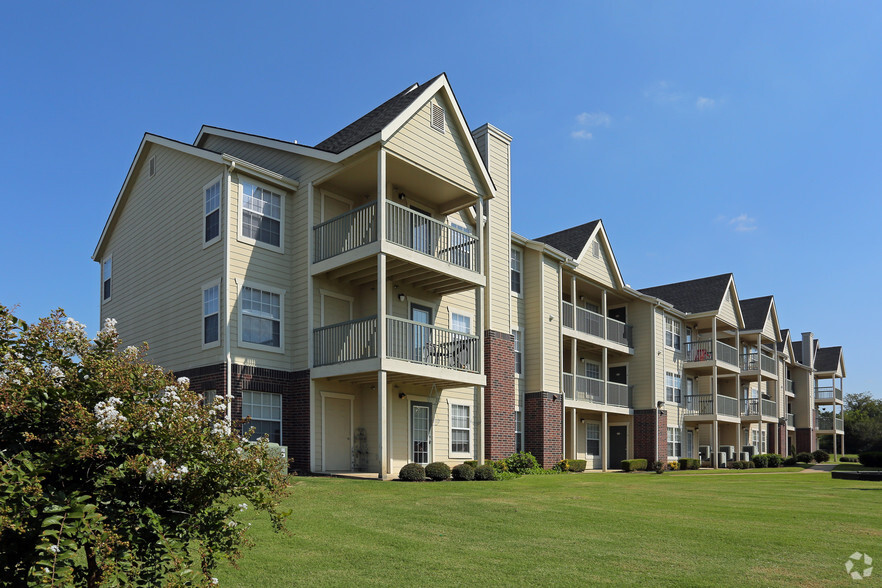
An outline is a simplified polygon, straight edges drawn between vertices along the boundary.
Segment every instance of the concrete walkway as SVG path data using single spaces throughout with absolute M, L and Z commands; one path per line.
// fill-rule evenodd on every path
M 804 469 L 799 473 L 819 473 L 832 472 L 835 468 L 837 464 L 816 464 Z

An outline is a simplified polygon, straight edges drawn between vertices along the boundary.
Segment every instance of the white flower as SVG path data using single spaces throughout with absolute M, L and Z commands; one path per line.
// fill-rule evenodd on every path
M 244 449 L 241 447 L 236 447 L 236 452 L 239 456 L 240 455 L 244 454 Z
M 181 377 L 177 378 L 177 384 L 181 386 L 188 386 L 190 382 L 189 378 L 185 377 Z
M 247 503 L 242 503 L 238 505 L 238 508 L 241 510 L 239 511 L 243 511 L 247 510 L 248 506 Z
M 164 459 L 160 458 L 153 461 L 147 469 L 146 474 L 147 479 L 152 480 L 158 476 L 162 476 L 166 471 L 166 463 Z
M 56 554 L 60 552 L 61 550 L 59 546 L 57 545 L 50 545 L 49 548 L 49 550 Z
M 31 376 L 32 375 L 32 371 L 30 368 L 26 367 L 23 369 L 23 373 L 27 376 Z
M 49 377 L 54 380 L 59 380 L 64 379 L 65 376 L 63 371 L 57 366 L 52 366 L 48 373 Z
M 138 349 L 134 346 L 127 346 L 124 351 L 123 353 L 128 356 L 133 356 L 137 355 L 138 351 Z
M 113 335 L 117 334 L 116 324 L 117 326 L 117 320 L 113 318 L 106 318 L 104 324 L 104 326 L 101 332 L 107 334 L 113 334 Z
M 217 585 L 218 583 L 218 578 L 214 577 L 211 578 L 211 582 L 213 585 Z
M 94 408 L 94 414 L 98 420 L 97 425 L 100 430 L 112 431 L 123 423 L 127 422 L 127 418 L 120 413 L 118 409 L 122 402 L 118 397 L 111 397 L 104 401 L 97 403 Z
M 86 326 L 72 318 L 68 317 L 65 322 L 63 326 L 67 332 L 78 336 L 85 337 L 86 335 Z
M 182 475 L 186 475 L 189 471 L 186 465 L 183 465 L 178 467 L 178 473 Z
M 231 520 L 227 522 L 227 524 L 230 528 L 234 528 L 239 524 L 235 521 Z
M 228 421 L 224 420 L 213 423 L 212 429 L 211 433 L 221 436 L 228 436 L 232 433 L 231 427 Z

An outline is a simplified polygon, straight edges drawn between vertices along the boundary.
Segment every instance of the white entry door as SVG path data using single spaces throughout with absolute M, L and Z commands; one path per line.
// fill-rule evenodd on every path
M 429 463 L 431 454 L 430 444 L 431 442 L 431 404 L 418 402 L 412 402 L 411 407 L 411 461 L 417 463 L 425 465 Z
M 351 398 L 332 396 L 325 396 L 323 400 L 324 406 L 323 430 L 324 446 L 324 471 L 350 471 L 352 467 L 352 402 Z

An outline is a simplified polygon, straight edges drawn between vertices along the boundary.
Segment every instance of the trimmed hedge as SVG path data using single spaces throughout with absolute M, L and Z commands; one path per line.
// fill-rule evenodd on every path
M 799 452 L 796 456 L 797 461 L 803 463 L 810 464 L 813 460 L 812 453 L 806 452 Z
M 584 472 L 586 468 L 586 460 L 571 459 L 567 460 L 568 470 L 574 472 Z
M 767 454 L 768 460 L 768 467 L 780 467 L 785 459 L 781 455 L 773 453 L 770 454 Z
M 480 481 L 491 481 L 496 479 L 496 474 L 495 470 L 492 466 L 488 464 L 484 464 L 475 468 L 474 473 L 474 479 Z
M 797 465 L 797 458 L 792 455 L 783 460 L 783 465 L 786 467 L 792 467 Z
M 830 457 L 828 453 L 820 449 L 813 452 L 812 455 L 813 458 L 818 464 L 828 462 Z
M 768 454 L 756 454 L 751 459 L 755 467 L 760 468 L 764 468 L 768 466 Z
M 727 467 L 729 469 L 750 469 L 756 467 L 753 461 L 738 460 L 735 460 L 728 462 Z
M 859 462 L 859 458 L 852 457 L 848 456 L 841 456 L 840 458 L 840 462 L 847 463 L 855 463 Z
M 434 462 L 427 465 L 425 469 L 426 476 L 434 481 L 443 481 L 448 479 L 451 474 L 451 469 L 445 462 Z
M 409 463 L 402 467 L 399 473 L 399 479 L 406 481 L 424 481 L 426 477 L 424 468 L 420 464 L 414 463 Z
M 473 468 L 477 468 L 478 466 L 478 461 L 476 460 L 470 460 L 463 462 L 468 465 L 469 465 Z
M 505 459 L 507 470 L 519 474 L 526 474 L 540 467 L 535 457 L 530 452 L 520 452 L 512 455 Z
M 679 458 L 679 466 L 680 470 L 698 470 L 700 465 L 700 460 L 695 458 Z
M 646 470 L 647 466 L 647 459 L 632 459 L 630 460 L 622 460 L 621 465 L 622 470 L 626 472 L 641 470 Z
M 471 465 L 464 463 L 456 466 L 452 469 L 453 479 L 459 481 L 471 481 L 475 479 L 475 470 Z
M 867 452 L 863 452 L 859 454 L 858 458 L 861 464 L 865 466 L 872 467 L 882 467 L 882 451 L 869 451 Z

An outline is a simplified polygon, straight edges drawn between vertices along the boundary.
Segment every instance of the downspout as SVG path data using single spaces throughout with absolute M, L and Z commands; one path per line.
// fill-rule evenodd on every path
M 230 202 L 231 189 L 231 177 L 236 165 L 234 161 L 227 166 L 226 181 L 226 194 L 227 198 L 224 241 L 224 272 L 222 281 L 226 292 L 224 299 L 224 314 L 225 318 L 224 335 L 226 417 L 228 423 L 232 423 L 232 390 L 230 326 L 230 306 L 229 302 L 230 294 L 230 213 L 232 206 Z
M 655 450 L 655 462 L 659 462 L 659 439 L 658 441 L 659 425 L 658 421 L 660 414 L 660 409 L 664 402 L 665 401 L 661 400 L 656 402 L 655 425 L 655 434 L 654 438 Z M 662 368 L 663 378 L 666 378 L 666 351 L 665 353 L 666 345 L 662 344 Z M 654 333 L 653 339 L 654 343 L 657 339 Z M 655 319 L 653 322 L 654 328 L 656 324 Z M 660 307 L 657 303 L 656 310 Z M 664 320 L 664 314 L 663 316 L 663 322 Z

